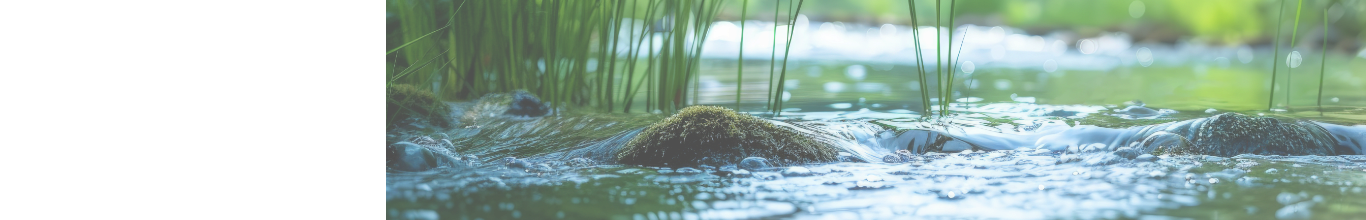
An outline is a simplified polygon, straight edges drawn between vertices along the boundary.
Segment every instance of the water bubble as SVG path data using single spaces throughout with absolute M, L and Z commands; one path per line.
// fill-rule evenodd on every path
M 1301 65 L 1303 59 L 1299 52 L 1297 51 L 1292 51 L 1287 58 L 1286 62 L 1287 64 L 1290 68 L 1296 68 Z
M 866 67 L 862 65 L 852 65 L 847 67 L 845 72 L 847 77 L 856 81 L 862 81 L 866 76 Z
M 1215 184 L 1219 183 L 1219 179 L 1215 178 L 1210 178 L 1208 181 L 1210 182 L 1208 183 Z
M 962 72 L 970 74 L 974 72 L 975 72 L 975 66 L 973 62 L 971 61 L 965 61 L 962 63 L 961 70 Z
M 791 93 L 784 91 L 782 94 L 782 101 L 784 101 L 785 102 L 790 100 L 791 98 Z
M 1139 18 L 1143 16 L 1145 12 L 1145 4 L 1141 1 L 1135 1 L 1130 4 L 1129 9 L 1129 13 L 1131 17 L 1135 18 Z
M 1038 188 L 1040 191 L 1045 190 L 1045 186 L 1043 185 L 1039 185 Z
M 827 92 L 832 93 L 836 93 L 843 92 L 845 89 L 845 84 L 840 82 L 828 82 L 823 85 L 823 88 L 826 93 Z
M 1006 50 L 1004 46 L 996 45 L 996 46 L 992 47 L 990 51 L 990 56 L 991 56 L 993 60 L 999 60 L 1004 59 L 1006 54 Z
M 989 43 L 996 43 L 1001 41 L 1005 36 L 1005 32 L 1003 28 L 999 26 L 996 26 L 991 28 L 988 32 L 985 40 Z
M 1150 49 L 1145 47 L 1141 47 L 1136 53 L 1137 61 L 1144 67 L 1149 67 L 1153 62 L 1153 55 Z
M 1080 41 L 1079 41 L 1077 46 L 1079 51 L 1084 54 L 1090 54 L 1095 53 L 1098 47 L 1097 43 L 1095 41 L 1088 39 L 1084 39 Z
M 1067 44 L 1063 41 L 1059 40 L 1057 40 L 1052 44 L 1051 45 L 1049 49 L 1048 47 L 1049 52 L 1056 56 L 1062 55 L 1066 52 L 1067 48 Z
M 897 30 L 895 26 L 891 24 L 883 24 L 879 29 L 879 35 L 884 38 L 889 38 L 893 37 L 897 34 Z
M 1053 72 L 1057 70 L 1057 64 L 1055 60 L 1049 59 L 1044 62 L 1043 67 L 1046 72 Z
M 1254 56 L 1253 52 L 1249 46 L 1243 45 L 1244 46 L 1240 46 L 1237 50 L 1237 56 L 1238 60 L 1242 63 L 1249 63 L 1253 60 Z
M 1217 65 L 1221 68 L 1225 69 L 1229 68 L 1230 64 L 1230 62 L 1228 58 L 1224 57 L 1218 57 L 1214 59 L 1215 66 L 1216 65 Z
M 839 109 L 847 109 L 852 107 L 854 105 L 850 103 L 835 103 L 828 105 L 832 108 Z
M 1330 101 L 1335 103 L 1339 102 L 1339 98 L 1338 97 L 1334 97 L 1330 99 Z

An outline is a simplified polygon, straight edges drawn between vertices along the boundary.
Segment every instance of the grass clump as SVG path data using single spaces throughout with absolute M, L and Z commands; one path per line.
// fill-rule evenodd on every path
M 750 115 L 740 114 L 728 108 L 712 106 L 692 106 L 683 109 L 678 113 L 652 125 L 625 145 L 617 154 L 617 159 L 624 164 L 679 167 L 703 164 L 718 165 L 736 163 L 747 157 L 763 157 L 779 166 L 804 163 L 836 161 L 837 150 L 828 144 L 819 142 L 790 128 L 786 128 Z
M 415 86 L 406 84 L 397 84 L 387 88 L 386 107 L 387 118 L 386 122 L 391 125 L 412 118 L 437 126 L 444 127 L 448 127 L 453 119 L 450 115 L 451 109 L 448 105 L 438 99 L 433 92 L 429 90 L 421 89 Z

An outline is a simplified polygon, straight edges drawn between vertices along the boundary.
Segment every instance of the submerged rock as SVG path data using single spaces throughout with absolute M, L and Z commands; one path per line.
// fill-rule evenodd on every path
M 440 100 L 429 90 L 406 84 L 398 84 L 390 86 L 386 89 L 386 117 L 388 125 L 393 125 L 401 121 L 413 119 L 433 125 L 441 127 L 449 127 L 453 121 L 450 106 Z
M 523 90 L 518 90 L 511 93 L 490 93 L 480 97 L 478 101 L 466 111 L 462 117 L 463 121 L 472 121 L 481 118 L 497 117 L 510 115 L 513 116 L 524 116 L 531 117 L 544 116 L 549 112 L 550 108 L 543 103 L 538 97 L 531 93 Z
M 1158 131 L 1144 138 L 1138 145 L 1139 146 L 1138 151 L 1147 153 L 1151 153 L 1155 155 L 1160 155 L 1172 149 L 1188 149 L 1190 145 L 1189 141 L 1183 136 L 1163 131 Z
M 1251 117 L 1233 113 L 1225 113 L 1211 118 L 1190 138 L 1195 145 L 1195 152 L 1220 156 L 1232 156 L 1245 153 L 1286 155 L 1335 155 L 1334 148 L 1334 139 L 1321 127 L 1315 124 L 1303 121 L 1297 121 L 1289 123 L 1283 123 L 1273 118 L 1263 117 Z
M 724 107 L 706 106 L 691 106 L 683 109 L 678 113 L 650 126 L 621 148 L 617 154 L 618 160 L 625 164 L 653 166 L 695 166 L 701 158 L 712 157 L 725 161 L 738 161 L 746 157 L 762 157 L 772 160 L 773 165 L 788 165 L 793 164 L 836 161 L 837 150 L 828 144 L 817 141 L 805 134 L 750 115 L 740 114 Z
M 770 166 L 767 159 L 760 157 L 749 157 L 742 160 L 739 164 L 738 168 L 742 169 L 751 170 L 758 170 L 770 168 Z
M 513 93 L 511 102 L 509 107 L 505 114 L 521 116 L 529 116 L 533 117 L 546 115 L 548 113 L 549 109 L 538 97 L 524 90 L 518 90 Z

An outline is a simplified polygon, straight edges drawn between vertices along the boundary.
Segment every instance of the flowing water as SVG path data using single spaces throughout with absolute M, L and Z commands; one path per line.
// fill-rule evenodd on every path
M 1012 48 L 968 47 L 958 68 L 950 117 L 925 120 L 919 93 L 939 88 L 920 88 L 914 65 L 870 56 L 839 56 L 814 45 L 787 66 L 784 113 L 776 118 L 762 109 L 770 94 L 768 60 L 751 58 L 746 61 L 740 110 L 779 123 L 800 125 L 840 146 L 847 161 L 745 170 L 730 164 L 668 168 L 615 164 L 612 152 L 666 114 L 599 114 L 588 110 L 573 110 L 559 116 L 534 117 L 480 116 L 465 120 L 451 129 L 416 129 L 389 132 L 389 142 L 449 140 L 444 146 L 461 159 L 453 166 L 418 172 L 386 171 L 387 215 L 397 219 L 879 219 L 908 218 L 1091 219 L 1358 219 L 1366 213 L 1366 156 L 1361 156 L 1366 130 L 1366 58 L 1330 54 L 1321 87 L 1318 65 L 1301 65 L 1289 70 L 1282 64 L 1278 86 L 1270 83 L 1272 55 L 1269 48 L 1129 45 L 1114 50 L 1103 38 L 1080 42 L 1074 50 L 1020 52 Z M 1238 155 L 1145 155 L 1130 159 L 1116 156 L 1115 149 L 1140 140 L 1123 136 L 1148 126 L 1206 118 L 1228 112 L 1276 118 L 1283 121 L 1310 120 L 1329 131 L 1346 152 L 1320 156 Z M 695 104 L 734 107 L 736 98 L 736 61 L 721 56 L 735 53 L 723 51 L 704 55 Z M 916 142 L 937 135 L 953 136 L 956 140 L 933 148 Z M 1317 64 L 1323 58 L 1307 52 L 1293 62 Z M 911 150 L 905 161 L 883 161 L 898 150 Z M 1275 88 L 1271 111 L 1266 100 Z M 981 33 L 990 35 L 993 30 L 981 27 Z M 1014 35 L 995 40 L 1010 41 Z

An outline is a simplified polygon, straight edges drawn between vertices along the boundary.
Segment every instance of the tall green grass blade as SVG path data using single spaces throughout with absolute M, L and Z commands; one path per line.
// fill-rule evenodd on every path
M 1279 11 L 1277 20 L 1277 29 L 1273 43 L 1274 47 L 1272 60 L 1273 66 L 1269 89 L 1270 91 L 1267 106 L 1267 110 L 1273 109 L 1275 86 L 1274 86 L 1277 79 L 1277 72 L 1279 61 L 1280 37 L 1280 33 L 1282 29 L 1284 10 L 1284 0 L 1279 3 Z
M 1316 105 L 1321 115 L 1322 113 L 1322 97 L 1323 91 L 1324 77 L 1326 69 L 1326 61 L 1328 58 L 1326 55 L 1327 51 L 1326 47 L 1328 40 L 1328 18 L 1327 20 L 1328 10 L 1326 6 L 1323 13 L 1324 18 L 1323 23 L 1323 36 L 1324 36 L 1322 44 L 1321 53 L 1320 81 L 1318 87 L 1318 92 L 1316 98 Z
M 781 116 L 783 102 L 782 97 L 782 93 L 785 89 L 785 80 L 787 65 L 789 58 L 790 51 L 792 40 L 795 34 L 796 22 L 797 19 L 800 15 L 801 8 L 804 3 L 804 0 L 799 0 L 795 11 L 792 11 L 789 15 L 790 18 L 788 24 L 787 36 L 783 62 L 782 68 L 778 80 L 778 92 L 774 92 L 778 96 L 774 98 L 777 104 L 774 110 L 774 116 Z
M 740 19 L 739 20 L 741 29 L 740 33 L 739 50 L 737 61 L 737 78 L 735 111 L 741 111 L 741 98 L 743 86 L 743 69 L 744 59 L 743 55 L 744 49 L 744 40 L 745 26 L 746 22 L 745 21 L 747 13 L 748 0 L 741 1 L 742 6 Z
M 1286 80 L 1285 99 L 1286 100 L 1285 105 L 1286 110 L 1290 110 L 1292 105 L 1290 97 L 1291 91 L 1291 79 L 1293 78 L 1293 74 L 1292 74 L 1294 67 L 1287 68 Z M 1300 0 L 1297 7 L 1294 25 L 1292 29 L 1292 34 L 1291 45 L 1292 49 L 1297 41 L 1297 34 L 1298 26 L 1300 18 L 1300 14 L 1304 0 Z

